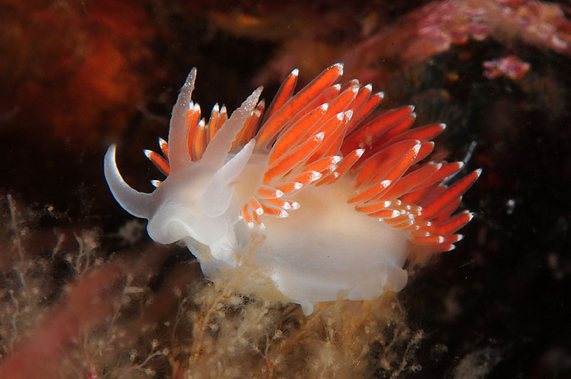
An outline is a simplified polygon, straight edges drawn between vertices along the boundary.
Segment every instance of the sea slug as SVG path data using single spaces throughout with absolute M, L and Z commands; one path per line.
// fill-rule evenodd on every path
M 384 94 L 373 93 L 371 84 L 362 86 L 355 80 L 339 84 L 344 66 L 336 64 L 326 69 L 308 85 L 295 93 L 298 69 L 291 72 L 266 110 L 264 101 L 259 100 L 262 88 L 256 89 L 229 118 L 225 108 L 215 105 L 208 120 L 202 119 L 200 106 L 191 101 L 197 70 L 192 70 L 181 90 L 172 113 L 168 141 L 159 139 L 160 152 L 145 150 L 145 154 L 166 177 L 163 181 L 152 181 L 156 188 L 152 193 L 137 192 L 124 181 L 116 165 L 116 148 L 113 144 L 106 153 L 104 168 L 108 185 L 119 204 L 133 216 L 148 219 L 147 231 L 155 242 L 166 244 L 183 241 L 198 260 L 206 277 L 216 282 L 247 264 L 257 274 L 244 278 L 244 287 L 249 290 L 274 286 L 285 300 L 300 304 L 306 314 L 310 314 L 315 303 L 344 298 L 350 300 L 372 299 L 385 291 L 399 291 L 406 284 L 407 274 L 403 267 L 414 245 L 425 253 L 452 250 L 462 236 L 455 233 L 474 217 L 469 211 L 456 212 L 463 194 L 478 178 L 480 170 L 474 171 L 448 185 L 446 180 L 463 168 L 463 163 L 424 161 L 434 148 L 432 140 L 445 129 L 444 123 L 412 128 L 415 118 L 412 106 L 376 112 Z

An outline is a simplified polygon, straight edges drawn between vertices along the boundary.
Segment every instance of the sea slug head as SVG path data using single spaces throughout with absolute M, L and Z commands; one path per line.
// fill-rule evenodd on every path
M 189 155 L 186 122 L 187 111 L 193 106 L 190 99 L 197 70 L 193 69 L 181 90 L 177 102 L 174 106 L 170 123 L 168 151 L 169 176 L 151 193 L 142 193 L 130 187 L 123 179 L 116 165 L 116 145 L 110 146 L 106 154 L 104 168 L 106 179 L 110 189 L 118 203 L 128 212 L 137 217 L 148 219 L 147 229 L 151 238 L 157 242 L 166 244 L 190 238 L 204 245 L 210 245 L 226 236 L 232 225 L 239 218 L 235 207 L 231 207 L 234 197 L 233 181 L 240 175 L 253 153 L 255 141 L 251 141 L 235 154 L 230 154 L 232 142 L 245 121 L 252 113 L 261 92 L 261 88 L 257 89 L 231 116 L 223 125 L 213 140 L 209 143 L 200 160 L 193 161 Z

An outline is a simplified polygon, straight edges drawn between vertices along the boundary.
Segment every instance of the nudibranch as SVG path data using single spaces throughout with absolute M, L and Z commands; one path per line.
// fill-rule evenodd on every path
M 116 165 L 116 146 L 110 146 L 105 157 L 105 177 L 117 202 L 133 216 L 148 219 L 148 235 L 158 243 L 184 242 L 199 261 L 206 277 L 215 282 L 247 263 L 266 279 L 259 286 L 274 285 L 285 300 L 300 304 L 306 314 L 311 313 L 315 304 L 340 298 L 351 300 L 371 299 L 386 291 L 399 291 L 406 284 L 407 274 L 403 267 L 414 246 L 426 252 L 450 251 L 463 236 L 455 233 L 474 217 L 469 211 L 456 212 L 464 193 L 478 178 L 480 170 L 473 171 L 449 185 L 449 180 L 463 168 L 463 162 L 423 162 L 435 147 L 432 140 L 446 128 L 442 123 L 413 128 L 415 114 L 412 105 L 375 113 L 384 93 L 373 93 L 371 84 L 361 86 L 358 80 L 338 84 L 343 70 L 342 64 L 335 64 L 326 69 L 296 94 L 297 68 L 286 78 L 266 111 L 264 100 L 259 100 L 262 88 L 258 88 L 228 117 L 225 107 L 214 106 L 208 120 L 201 118 L 201 107 L 191 100 L 197 69 L 191 70 L 173 108 L 167 141 L 159 138 L 159 152 L 145 150 L 146 157 L 167 177 L 162 181 L 154 180 L 155 192 L 145 193 L 134 190 L 124 181 Z

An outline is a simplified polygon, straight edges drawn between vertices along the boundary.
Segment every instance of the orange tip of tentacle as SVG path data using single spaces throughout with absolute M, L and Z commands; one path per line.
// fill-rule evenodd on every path
M 479 177 L 482 171 L 481 169 L 477 169 L 454 183 L 440 195 L 430 201 L 430 204 L 425 207 L 422 216 L 423 218 L 428 219 L 433 217 L 451 202 L 467 191 L 470 187 Z
M 303 188 L 303 184 L 299 182 L 289 182 L 275 187 L 277 188 L 277 189 L 288 195 L 292 195 L 297 192 Z
M 218 129 L 217 129 L 220 110 L 218 103 L 217 103 L 213 106 L 207 127 L 207 132 L 208 130 L 207 137 L 208 141 L 212 141 L 217 133 Z
M 303 170 L 312 171 L 316 171 L 321 173 L 329 171 L 330 172 L 334 171 L 337 167 L 338 163 L 342 161 L 342 157 L 337 155 L 332 156 L 328 156 L 319 159 L 305 166 Z
M 264 214 L 263 206 L 260 203 L 260 202 L 253 197 L 250 197 L 247 203 L 247 207 L 252 210 L 252 211 L 258 215 L 260 215 Z
M 320 179 L 324 175 L 320 172 L 312 170 L 311 170 L 302 173 L 296 176 L 292 179 L 295 182 L 301 183 L 303 185 L 307 185 L 316 181 Z
M 316 186 L 320 186 L 333 183 L 341 177 L 341 175 L 339 172 L 335 171 L 331 173 L 330 173 L 315 183 Z
M 262 199 L 275 199 L 283 197 L 284 193 L 284 192 L 280 190 L 270 186 L 264 185 L 259 186 L 256 191 L 256 196 Z
M 365 151 L 365 149 L 356 149 L 352 151 L 342 159 L 340 163 L 337 165 L 336 172 L 338 176 L 342 176 L 352 168 L 357 161 L 361 158 Z
M 159 154 L 153 151 L 145 149 L 144 154 L 163 174 L 168 176 L 170 172 L 170 168 L 169 164 L 165 158 Z
M 393 203 L 390 201 L 383 201 L 379 202 L 371 203 L 366 203 L 362 205 L 356 206 L 355 209 L 360 212 L 369 214 L 379 212 L 383 210 L 387 210 L 391 205 Z M 395 211 L 400 213 L 400 211 L 396 210 Z
M 268 207 L 282 209 L 288 211 L 288 210 L 292 210 L 299 209 L 294 207 L 294 202 L 288 201 L 281 199 L 265 199 L 264 201 L 263 199 L 263 204 Z
M 278 218 L 286 218 L 290 215 L 289 214 L 286 210 L 277 208 L 270 207 L 263 205 L 262 205 L 264 213 L 264 215 L 270 216 Z
M 397 210 L 389 209 L 383 209 L 378 211 L 377 211 L 370 214 L 368 215 L 372 217 L 376 217 L 380 220 L 378 221 L 383 221 L 386 219 L 390 219 L 398 217 L 401 213 Z
M 168 144 L 164 139 L 159 137 L 158 140 L 158 145 L 162 152 L 164 157 L 168 157 Z
M 412 240 L 415 243 L 419 245 L 435 245 L 444 243 L 446 239 L 442 236 L 436 235 L 430 235 L 432 236 L 424 237 L 413 237 Z
M 470 222 L 475 216 L 474 212 L 464 211 L 451 216 L 447 220 L 435 223 L 427 227 L 427 230 L 433 233 L 444 235 L 447 235 L 456 231 L 460 229 Z
M 431 253 L 441 253 L 448 252 L 452 251 L 456 249 L 456 246 L 452 244 L 448 244 L 444 243 L 442 244 L 441 244 L 433 246 L 430 247 L 429 250 Z
M 369 200 L 378 195 L 388 188 L 391 184 L 393 180 L 383 180 L 378 183 L 376 183 L 370 186 L 363 191 L 349 199 L 348 203 L 366 202 L 365 201 Z

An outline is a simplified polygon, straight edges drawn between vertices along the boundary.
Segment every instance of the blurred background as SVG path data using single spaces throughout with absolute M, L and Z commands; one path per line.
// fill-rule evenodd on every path
M 465 238 L 454 252 L 442 254 L 416 272 L 399 296 L 410 329 L 423 331 L 423 338 L 414 351 L 415 368 L 402 373 L 380 365 L 370 365 L 366 377 L 545 378 L 571 378 L 571 253 L 569 249 L 571 160 L 571 2 L 511 0 L 387 1 L 382 0 L 289 2 L 245 0 L 227 1 L 0 0 L 0 162 L 4 248 L 7 252 L 23 242 L 34 267 L 43 258 L 49 291 L 36 305 L 41 310 L 50 309 L 84 268 L 66 254 L 52 256 L 61 235 L 68 236 L 60 251 L 74 251 L 86 230 L 94 230 L 97 250 L 90 264 L 102 264 L 117 256 L 137 256 L 151 245 L 142 225 L 120 209 L 108 191 L 103 175 L 102 158 L 109 144 L 118 143 L 118 162 L 129 184 L 148 192 L 157 174 L 141 152 L 145 148 L 155 148 L 157 137 L 166 138 L 169 116 L 179 88 L 192 66 L 199 69 L 194 97 L 208 111 L 217 101 L 233 109 L 259 84 L 265 85 L 264 98 L 270 99 L 284 77 L 297 66 L 304 84 L 331 63 L 345 62 L 345 79 L 356 78 L 386 92 L 384 107 L 414 104 L 420 123 L 442 121 L 449 127 L 438 139 L 434 159 L 466 160 L 468 170 L 483 167 L 483 175 L 463 200 L 478 216 L 464 231 Z M 150 293 L 157 294 L 179 264 L 189 268 L 185 275 L 200 276 L 185 248 L 171 247 L 144 274 Z M 14 314 L 13 285 L 13 256 L 7 253 L 0 259 L 2 296 L 6 317 L 0 327 L 6 328 Z M 94 363 L 76 371 L 78 377 L 110 377 Z M 17 350 L 19 336 L 8 346 L 4 335 L 2 356 Z M 381 346 L 373 345 L 368 359 L 377 360 Z M 176 377 L 163 371 L 153 369 L 157 377 Z M 29 317 L 26 326 L 41 322 Z

